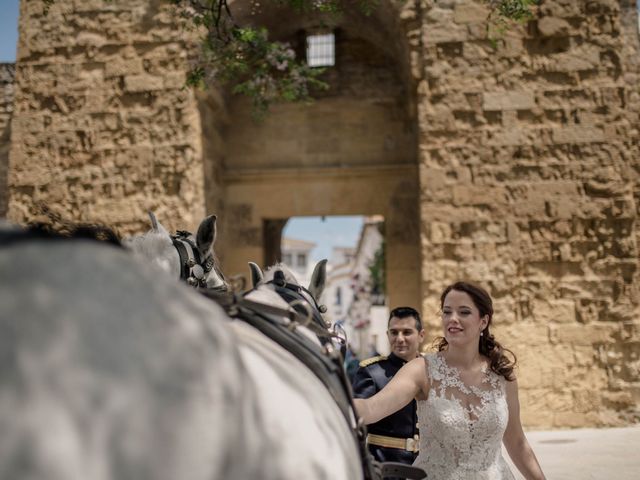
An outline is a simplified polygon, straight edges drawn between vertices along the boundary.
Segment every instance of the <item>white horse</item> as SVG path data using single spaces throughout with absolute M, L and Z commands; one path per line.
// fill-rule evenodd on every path
M 352 434 L 353 410 L 347 416 L 335 401 L 327 382 L 303 361 L 244 322 L 233 320 L 216 304 L 153 267 L 164 262 L 135 262 L 124 249 L 85 239 L 62 239 L 38 230 L 27 232 L 0 226 L 0 472 L 0 480 L 35 479 L 62 480 L 135 480 L 296 479 L 342 479 L 379 478 L 377 470 L 362 469 L 361 451 Z M 275 284 L 264 281 L 258 290 L 241 300 L 269 306 L 259 317 L 293 327 L 293 309 L 274 292 Z M 323 274 L 320 266 L 309 291 L 321 287 Z M 172 269 L 177 257 L 169 253 L 164 264 Z M 212 268 L 205 279 L 218 274 Z M 293 333 L 304 331 L 299 325 Z
M 341 409 L 326 384 L 299 358 L 245 321 L 232 320 L 229 326 L 258 399 L 258 412 L 264 424 L 253 432 L 254 437 L 272 447 L 271 460 L 277 467 L 277 477 L 283 479 L 338 479 L 351 480 L 363 478 L 363 468 L 360 450 L 354 436 L 355 426 L 355 415 L 351 407 Z M 182 269 L 168 232 L 152 216 L 152 231 L 127 243 L 145 263 L 160 266 L 176 278 Z M 277 310 L 293 314 L 295 310 L 278 294 L 271 280 L 279 273 L 285 284 L 296 287 L 297 282 L 291 273 L 279 266 L 270 270 L 257 288 L 244 296 L 242 300 L 278 309 L 264 312 L 265 318 L 277 324 L 292 326 L 290 316 L 277 314 Z M 320 297 L 326 277 L 326 262 L 321 262 L 315 269 L 308 289 L 298 288 L 307 304 L 302 310 L 310 313 L 316 308 L 315 299 Z M 213 244 L 215 240 L 215 216 L 206 218 L 198 229 L 195 243 L 203 255 L 213 255 Z M 317 335 L 309 328 L 297 324 L 297 331 L 320 352 L 329 347 L 321 345 Z M 215 266 L 208 273 L 205 284 L 221 286 L 224 281 Z
M 139 259 L 154 266 L 176 278 L 181 278 L 186 281 L 191 280 L 202 287 L 225 290 L 228 286 L 223 274 L 218 268 L 213 248 L 217 236 L 216 215 L 210 215 L 202 221 L 195 236 L 185 232 L 180 232 L 173 236 L 159 223 L 153 213 L 149 212 L 152 230 L 143 235 L 133 236 L 123 240 L 123 244 L 133 251 Z
M 287 479 L 300 457 L 283 459 L 279 435 L 295 435 L 296 425 L 283 426 L 289 417 L 282 418 L 279 432 L 272 432 L 275 421 L 264 406 L 282 392 L 265 388 L 266 384 L 281 385 L 281 379 L 256 378 L 256 362 L 248 362 L 246 348 L 239 349 L 239 337 L 229 327 L 230 321 L 223 310 L 203 296 L 146 266 L 136 264 L 125 250 L 94 241 L 50 238 L 44 232 L 29 232 L 3 227 L 0 232 L 0 479 L 97 480 L 142 480 Z M 311 463 L 297 468 L 298 478 L 328 478 L 324 473 L 333 469 Z M 325 425 L 311 406 L 308 421 Z M 327 456 L 322 463 L 331 464 L 332 458 Z M 347 468 L 338 478 L 348 478 Z

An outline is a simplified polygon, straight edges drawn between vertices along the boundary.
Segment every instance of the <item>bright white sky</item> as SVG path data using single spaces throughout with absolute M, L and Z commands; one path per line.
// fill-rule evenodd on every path
M 19 0 L 0 0 L 0 62 L 15 62 L 16 56 L 16 50 L 18 34 L 18 22 Z
M 337 246 L 342 247 L 355 247 L 365 218 L 361 216 L 327 216 L 322 220 L 323 217 L 294 217 L 288 221 L 283 232 L 283 236 L 313 242 L 317 244 L 316 248 L 311 252 L 311 258 L 316 261 L 324 259 L 330 259 L 332 248 Z

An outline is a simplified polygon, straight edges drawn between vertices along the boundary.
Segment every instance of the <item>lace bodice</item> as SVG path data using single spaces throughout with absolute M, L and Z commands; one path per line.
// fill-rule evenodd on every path
M 420 432 L 420 453 L 414 464 L 427 472 L 429 480 L 513 480 L 513 476 L 502 456 L 501 449 L 502 437 L 508 422 L 508 409 L 505 390 L 506 380 L 493 372 L 488 367 L 483 370 L 483 378 L 480 385 L 468 385 L 463 382 L 457 369 L 448 366 L 441 353 L 425 355 L 426 369 L 430 384 L 428 399 L 418 401 L 418 416 Z

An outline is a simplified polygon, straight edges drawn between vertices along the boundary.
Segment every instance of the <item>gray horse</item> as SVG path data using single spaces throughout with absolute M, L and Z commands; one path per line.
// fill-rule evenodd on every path
M 38 479 L 65 480 L 259 479 L 291 479 L 289 463 L 298 463 L 298 457 L 283 462 L 278 435 L 289 435 L 295 424 L 284 427 L 284 422 L 301 420 L 287 415 L 275 432 L 273 416 L 265 417 L 264 396 L 279 396 L 277 379 L 256 377 L 256 368 L 248 361 L 246 349 L 223 310 L 186 286 L 157 273 L 152 267 L 133 262 L 130 254 L 123 249 L 88 240 L 61 240 L 5 227 L 0 229 L 0 458 L 0 480 Z M 296 478 L 327 478 L 322 467 L 307 464 L 306 473 Z M 311 406 L 306 412 L 311 419 L 316 414 Z M 338 441 L 332 448 L 342 448 Z M 348 478 L 347 474 L 333 478 Z
M 346 417 L 325 385 L 293 354 L 244 321 L 234 320 L 225 323 L 234 338 L 242 360 L 257 396 L 258 413 L 264 423 L 262 428 L 256 428 L 254 434 L 262 443 L 272 446 L 271 458 L 281 479 L 336 479 L 353 480 L 363 477 L 361 458 L 353 433 L 355 426 L 355 414 L 351 409 Z M 184 270 L 180 257 L 170 247 L 172 240 L 167 232 L 153 216 L 151 232 L 126 242 L 144 264 L 158 266 L 177 280 L 180 272 Z M 293 313 L 292 307 L 264 280 L 258 287 L 245 296 L 246 300 Z M 204 258 L 212 256 L 215 237 L 215 215 L 204 219 L 195 237 L 189 240 Z M 319 297 L 324 285 L 326 262 L 321 262 L 314 272 L 309 288 L 305 290 L 315 298 Z M 224 281 L 216 268 L 211 268 L 206 275 L 206 285 L 219 285 Z M 298 325 L 296 331 L 321 348 L 317 335 L 308 328 Z M 287 283 L 298 284 L 290 272 L 285 272 Z M 286 325 L 292 321 L 285 316 L 276 320 Z M 271 270 L 268 275 L 284 269 L 280 267 Z
M 208 216 L 201 222 L 195 236 L 185 232 L 172 236 L 157 220 L 153 213 L 149 212 L 151 223 L 151 230 L 145 234 L 134 236 L 124 239 L 123 244 L 129 248 L 140 260 L 155 267 L 173 277 L 196 281 L 200 286 L 212 289 L 226 290 L 228 286 L 223 274 L 219 269 L 213 248 L 217 235 L 217 217 L 213 215 Z

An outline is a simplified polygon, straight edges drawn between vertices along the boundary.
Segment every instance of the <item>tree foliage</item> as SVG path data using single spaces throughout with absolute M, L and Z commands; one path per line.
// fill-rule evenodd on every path
M 505 33 L 513 23 L 525 23 L 533 18 L 533 9 L 541 0 L 483 0 L 490 6 L 490 13 L 487 20 L 487 26 L 488 36 L 490 40 L 495 45 L 497 42 Z
M 369 265 L 369 269 L 371 285 L 371 293 L 376 296 L 384 296 L 386 293 L 386 257 L 385 253 L 386 249 L 384 239 L 376 252 L 375 252 L 374 257 Z
M 259 115 L 265 112 L 272 103 L 284 101 L 291 102 L 309 101 L 314 89 L 325 89 L 329 86 L 319 78 L 324 69 L 308 67 L 305 59 L 297 58 L 291 44 L 269 40 L 268 31 L 263 27 L 236 24 L 228 0 L 164 0 L 174 6 L 177 14 L 188 28 L 196 29 L 202 35 L 200 55 L 188 75 L 187 84 L 191 86 L 204 86 L 211 82 L 229 85 L 234 93 L 245 95 L 252 99 L 255 112 Z M 524 22 L 532 17 L 532 9 L 540 0 L 479 0 L 488 5 L 490 13 L 487 19 L 487 28 L 490 39 L 497 39 L 515 22 Z M 259 6 L 260 2 L 277 6 L 287 5 L 301 12 L 320 15 L 340 13 L 346 5 L 356 4 L 364 15 L 371 14 L 378 6 L 381 0 L 250 0 L 254 7 Z M 42 0 L 46 12 L 57 0 Z

